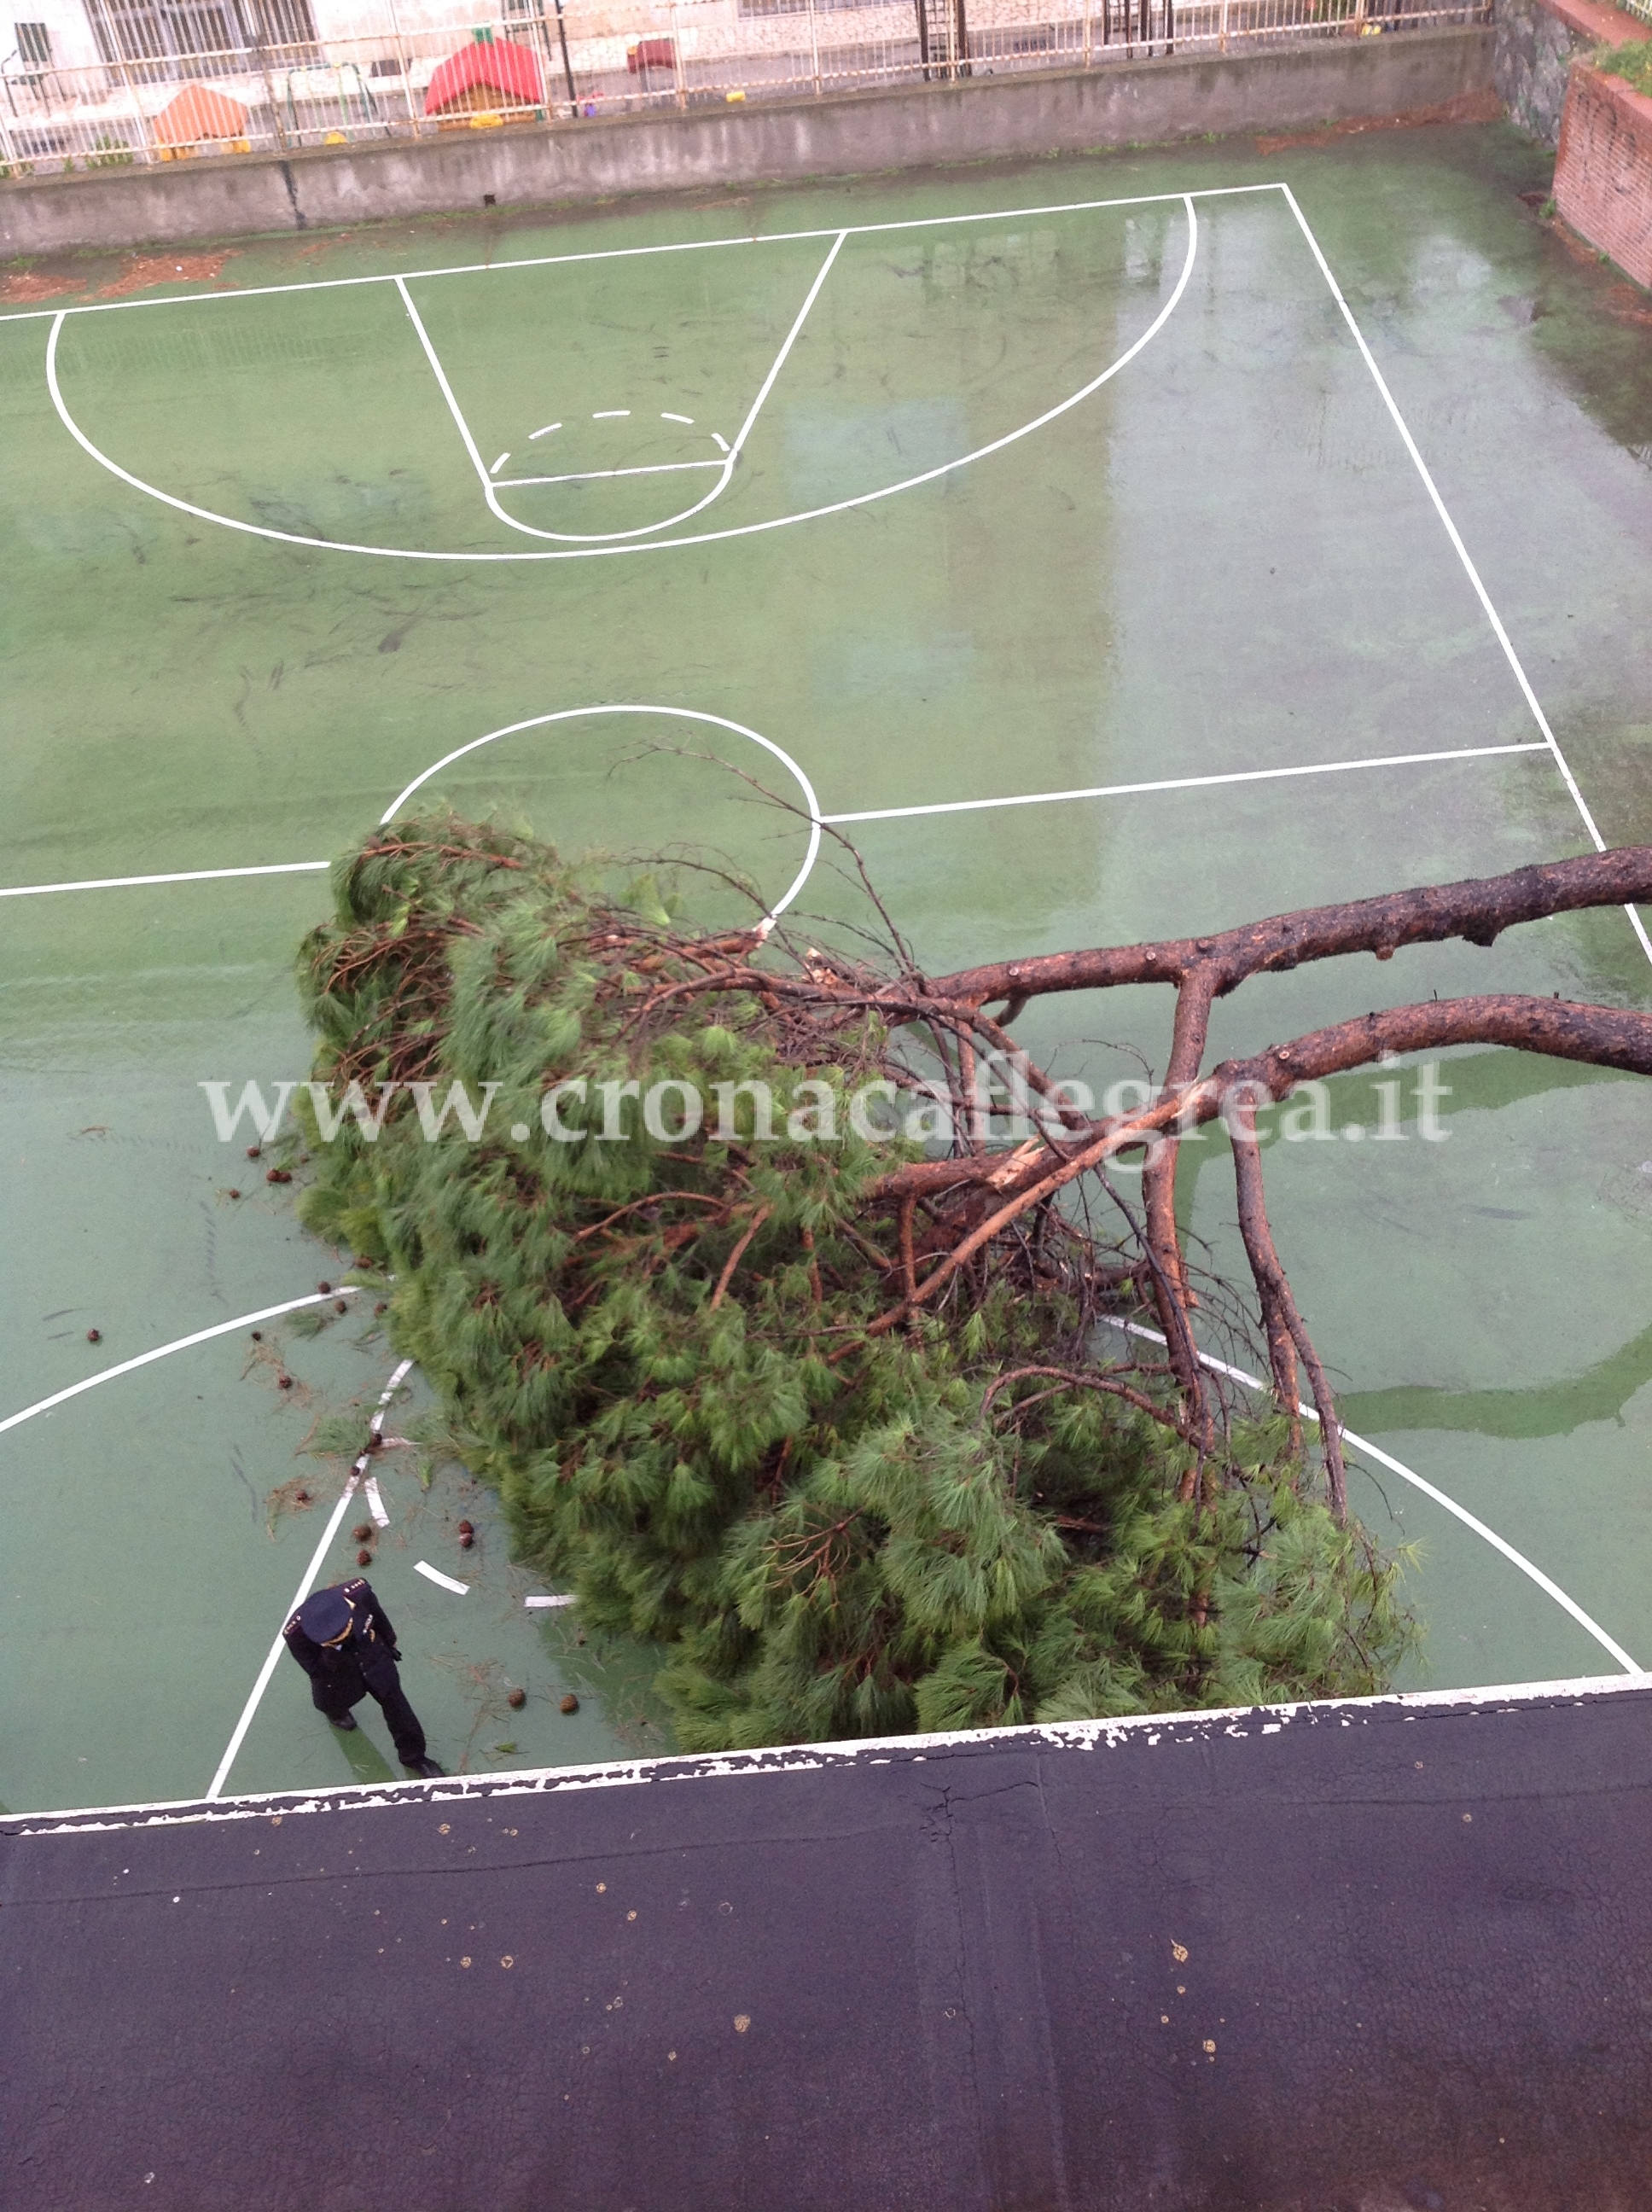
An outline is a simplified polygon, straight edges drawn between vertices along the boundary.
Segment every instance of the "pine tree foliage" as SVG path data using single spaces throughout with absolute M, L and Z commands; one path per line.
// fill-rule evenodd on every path
M 1280 1420 L 1229 1422 L 1214 1463 L 1179 1431 L 1163 1369 L 1108 1365 L 1097 1351 L 1093 1284 L 1131 1310 L 1131 1280 L 1054 1208 L 1048 1265 L 1024 1235 L 986 1250 L 959 1291 L 899 1328 L 874 1328 L 902 1263 L 897 1224 L 868 1195 L 917 1142 L 871 1143 L 849 1126 L 817 1143 L 821 1095 L 901 1066 L 887 1025 L 866 1013 L 805 1024 L 762 989 L 704 994 L 721 940 L 685 928 L 649 878 L 621 894 L 530 838 L 432 812 L 377 834 L 335 870 L 336 915 L 306 940 L 299 975 L 318 1046 L 314 1075 L 337 1099 L 355 1082 L 362 1110 L 327 1142 L 311 1120 L 314 1176 L 300 1198 L 303 1219 L 392 1279 L 391 1330 L 437 1389 L 459 1455 L 502 1494 L 521 1558 L 576 1591 L 586 1624 L 659 1642 L 680 1743 L 696 1749 L 1131 1713 L 1382 1688 L 1412 1636 L 1393 1561 L 1315 1499 Z M 650 1134 L 635 1096 L 604 1099 L 598 1086 L 671 1080 L 701 1103 L 697 1134 Z M 483 1138 L 425 1131 L 457 1080 L 472 1102 L 497 1085 Z M 548 1088 L 581 1077 L 590 1091 L 560 1102 L 571 1142 L 545 1133 L 539 1109 Z M 779 1142 L 756 1142 L 749 1095 L 716 1086 L 768 1084 Z

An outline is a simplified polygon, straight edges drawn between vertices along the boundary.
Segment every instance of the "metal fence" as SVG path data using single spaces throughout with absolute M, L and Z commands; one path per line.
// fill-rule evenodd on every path
M 319 35 L 308 0 L 87 0 L 100 65 L 59 67 L 46 26 L 18 26 L 32 33 L 0 70 L 0 178 L 494 128 L 564 127 L 579 119 L 1056 69 L 1100 69 L 1139 56 L 1224 54 L 1268 44 L 1388 35 L 1490 20 L 1491 0 L 1436 7 L 1400 0 L 527 0 L 485 22 L 412 12 L 414 0 L 374 0 L 349 17 L 349 35 Z

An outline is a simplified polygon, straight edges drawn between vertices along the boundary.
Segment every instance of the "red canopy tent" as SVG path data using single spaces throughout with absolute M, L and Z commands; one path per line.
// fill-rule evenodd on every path
M 477 40 L 441 61 L 431 77 L 424 101 L 424 114 L 513 106 L 540 107 L 545 104 L 538 60 L 529 49 L 509 41 Z

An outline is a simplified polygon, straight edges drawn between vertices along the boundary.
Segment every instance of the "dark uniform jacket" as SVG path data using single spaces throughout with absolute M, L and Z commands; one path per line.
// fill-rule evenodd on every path
M 400 1657 L 392 1626 L 367 1581 L 359 1577 L 340 1586 L 355 1614 L 350 1634 L 342 1644 L 319 1645 L 304 1632 L 296 1612 L 282 1632 L 288 1648 L 329 1705 L 348 1708 L 370 1692 L 380 1699 L 398 1693 L 400 1684 L 394 1662 Z

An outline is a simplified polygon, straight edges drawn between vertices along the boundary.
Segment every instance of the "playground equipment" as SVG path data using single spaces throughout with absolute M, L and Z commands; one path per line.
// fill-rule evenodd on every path
M 486 127 L 510 121 L 544 118 L 546 99 L 538 60 L 528 48 L 508 40 L 495 40 L 489 30 L 479 29 L 471 43 L 441 62 L 431 76 L 424 103 L 424 115 L 438 118 L 438 128 Z

